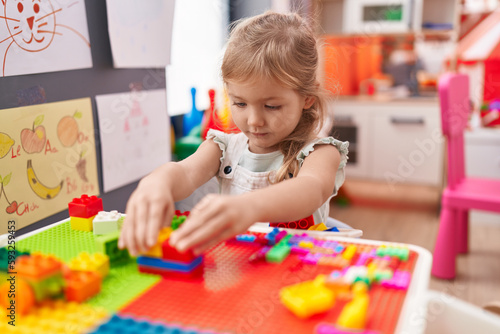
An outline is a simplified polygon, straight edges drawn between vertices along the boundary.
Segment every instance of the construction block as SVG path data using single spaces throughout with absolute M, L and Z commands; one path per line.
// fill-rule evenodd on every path
M 314 220 L 313 215 L 310 215 L 309 217 L 295 221 L 289 222 L 273 222 L 269 224 L 272 227 L 284 228 L 299 229 L 308 229 L 312 226 L 314 225 Z
M 162 251 L 162 255 L 161 258 L 165 260 L 175 261 L 179 262 L 188 263 L 194 261 L 196 258 L 192 251 L 187 251 L 183 253 L 179 252 L 175 247 L 173 247 L 169 244 L 169 240 L 167 239 L 162 243 L 161 247 Z
M 64 290 L 65 295 L 67 301 L 72 301 L 80 303 L 96 295 L 100 292 L 101 288 L 102 278 L 99 273 L 92 271 L 68 271 L 64 276 L 66 283 Z
M 146 273 L 155 275 L 159 275 L 165 278 L 173 278 L 186 279 L 191 280 L 195 278 L 199 278 L 203 276 L 204 268 L 202 265 L 200 265 L 192 270 L 187 272 L 160 268 L 156 267 L 151 267 L 142 265 L 138 265 L 138 271 L 141 273 Z
M 92 223 L 93 225 L 93 231 L 95 235 L 102 235 L 114 232 L 119 230 L 119 221 L 122 216 L 118 211 L 114 210 L 110 212 L 101 211 L 95 216 Z
M 255 241 L 257 237 L 255 235 L 247 234 L 241 234 L 239 235 L 238 235 L 234 238 L 238 241 L 246 242 L 250 242 L 251 243 Z
M 176 271 L 187 272 L 191 271 L 197 267 L 202 264 L 203 260 L 202 256 L 197 257 L 192 261 L 188 263 L 179 262 L 175 261 L 169 261 L 162 259 L 142 256 L 138 256 L 137 261 L 138 265 L 141 265 L 149 267 L 153 267 L 161 269 L 166 269 Z
M 334 293 L 324 285 L 325 275 L 318 275 L 314 280 L 302 282 L 297 284 L 284 287 L 280 291 L 280 299 L 283 304 L 299 318 L 307 318 L 315 314 L 325 312 L 332 308 L 335 302 L 335 297 Z
M 266 246 L 264 247 L 263 247 L 251 255 L 248 260 L 251 263 L 256 263 L 262 261 L 266 260 L 266 256 L 267 252 L 272 248 L 270 246 Z
M 27 281 L 21 278 L 9 278 L 2 284 L 0 284 L 0 316 L 3 310 L 10 310 L 13 302 L 15 306 L 15 312 L 20 315 L 26 315 L 32 310 L 35 305 L 36 301 L 33 289 Z M 0 326 L 0 333 L 7 333 L 10 332 L 1 326 L 3 323 L 8 324 L 8 322 L 3 322 Z M 14 283 L 15 289 L 11 288 Z M 12 293 L 13 289 L 16 292 Z
M 102 199 L 95 196 L 89 196 L 85 194 L 79 198 L 75 198 L 68 204 L 69 216 L 72 217 L 89 218 L 97 215 L 99 211 L 103 211 Z
M 58 273 L 62 273 L 62 262 L 56 258 L 52 256 L 45 255 L 38 253 L 34 253 L 29 256 L 21 256 L 16 259 L 15 269 L 20 277 L 34 281 L 40 281 Z
M 90 232 L 92 232 L 93 228 L 93 220 L 95 216 L 92 216 L 88 218 L 75 217 L 71 216 L 70 219 L 71 228 L 74 230 Z
M 328 229 L 328 228 L 324 223 L 321 223 L 314 225 L 308 228 L 308 230 L 324 231 Z
M 5 272 L 9 271 L 13 271 L 15 268 L 14 264 L 16 259 L 21 256 L 25 255 L 29 255 L 29 252 L 20 252 L 16 250 L 8 250 L 5 248 L 0 248 L 0 271 Z
M 123 333 L 146 333 L 169 334 L 203 334 L 201 333 L 209 334 L 215 332 L 202 331 L 192 327 L 188 328 L 183 328 L 176 325 L 162 323 L 157 321 L 150 323 L 150 319 L 142 318 L 134 318 L 129 316 L 113 315 L 109 320 L 90 333 L 92 334 Z
M 349 245 L 348 245 L 342 254 L 342 257 L 348 261 L 352 259 L 355 254 L 356 254 L 357 248 L 355 245 L 351 244 Z
M 29 278 L 25 278 L 25 279 L 31 287 L 35 295 L 35 299 L 40 302 L 48 298 L 52 298 L 61 297 L 63 294 L 63 288 L 66 283 L 65 282 L 61 271 L 42 280 L 34 280 Z
M 162 250 L 163 244 L 169 238 L 173 230 L 171 227 L 166 227 L 160 230 L 156 244 L 153 246 L 146 252 L 140 255 L 142 255 L 150 257 L 153 257 L 162 258 L 162 254 L 163 254 Z
M 98 253 L 90 254 L 86 252 L 81 252 L 78 256 L 72 259 L 69 263 L 69 268 L 74 271 L 95 271 L 99 273 L 101 277 L 105 278 L 109 272 L 109 258 L 106 254 Z
M 187 217 L 188 216 L 180 216 L 174 215 L 173 219 L 171 224 L 172 230 L 176 230 L 177 229 L 183 224 Z
M 289 255 L 291 250 L 290 246 L 278 244 L 278 245 L 273 246 L 266 254 L 266 260 L 267 262 L 276 263 L 280 263 Z
M 127 249 L 120 249 L 118 246 L 119 234 L 121 232 L 117 231 L 112 233 L 104 235 L 98 236 L 95 239 L 96 251 L 105 254 L 109 257 L 110 266 L 123 262 L 127 261 L 131 258 Z
M 354 295 L 354 298 L 344 306 L 337 320 L 337 325 L 343 328 L 354 330 L 362 330 L 365 328 L 367 317 L 369 302 L 369 296 L 366 292 Z
M 381 285 L 384 287 L 398 289 L 407 289 L 410 283 L 411 277 L 411 273 L 407 271 L 404 271 L 396 270 L 393 276 L 389 279 L 385 279 L 381 281 Z

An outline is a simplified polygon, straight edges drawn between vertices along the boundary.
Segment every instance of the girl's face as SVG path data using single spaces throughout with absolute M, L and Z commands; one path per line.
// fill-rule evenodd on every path
M 264 79 L 262 80 L 253 80 L 252 83 L 228 82 L 227 87 L 228 95 L 230 99 L 232 116 L 235 124 L 248 138 L 249 150 L 254 153 L 269 153 L 278 150 L 278 144 L 285 138 L 290 135 L 297 125 L 301 117 L 303 109 L 309 109 L 315 100 L 311 97 L 303 97 L 294 90 L 290 88 L 286 88 L 280 85 L 276 80 Z

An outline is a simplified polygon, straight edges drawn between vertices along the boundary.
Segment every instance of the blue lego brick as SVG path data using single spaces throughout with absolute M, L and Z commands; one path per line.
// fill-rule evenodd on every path
M 189 328 L 183 328 L 176 325 L 172 325 L 161 322 L 151 322 L 146 319 L 117 315 L 115 314 L 107 322 L 102 324 L 91 332 L 91 334 L 108 334 L 115 333 L 130 334 L 134 333 L 169 334 L 199 334 L 208 333 L 210 332 Z
M 137 261 L 138 265 L 141 265 L 149 267 L 154 267 L 164 269 L 179 271 L 183 272 L 187 272 L 191 271 L 197 267 L 203 262 L 203 256 L 198 257 L 190 263 L 183 263 L 175 261 L 170 261 L 162 259 L 143 256 L 138 256 Z
M 328 229 L 325 231 L 332 232 L 339 232 L 339 229 L 338 228 L 334 226 L 334 227 Z
M 241 234 L 236 236 L 236 240 L 244 242 L 254 242 L 256 240 L 256 236 L 255 235 L 247 234 Z

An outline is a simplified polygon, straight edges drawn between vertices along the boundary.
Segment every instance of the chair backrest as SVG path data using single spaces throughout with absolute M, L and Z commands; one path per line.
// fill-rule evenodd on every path
M 452 188 L 465 177 L 464 156 L 464 145 L 463 132 L 466 127 L 471 109 L 469 94 L 469 80 L 467 75 L 455 73 L 445 73 L 439 80 L 438 88 L 439 92 L 441 113 L 442 127 L 443 134 L 447 137 L 448 177 L 448 187 Z

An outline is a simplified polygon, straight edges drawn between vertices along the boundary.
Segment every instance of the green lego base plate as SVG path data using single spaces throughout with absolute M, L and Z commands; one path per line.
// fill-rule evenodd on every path
M 100 293 L 86 302 L 89 305 L 102 307 L 110 312 L 115 312 L 134 299 L 143 292 L 160 280 L 160 276 L 139 273 L 135 259 L 131 258 L 130 261 L 112 266 L 108 276 L 104 278 Z M 17 241 L 16 248 L 21 251 L 38 252 L 54 255 L 66 263 L 83 251 L 86 251 L 91 254 L 96 252 L 95 237 L 92 232 L 78 231 L 72 230 L 68 219 L 68 221 L 29 237 Z

